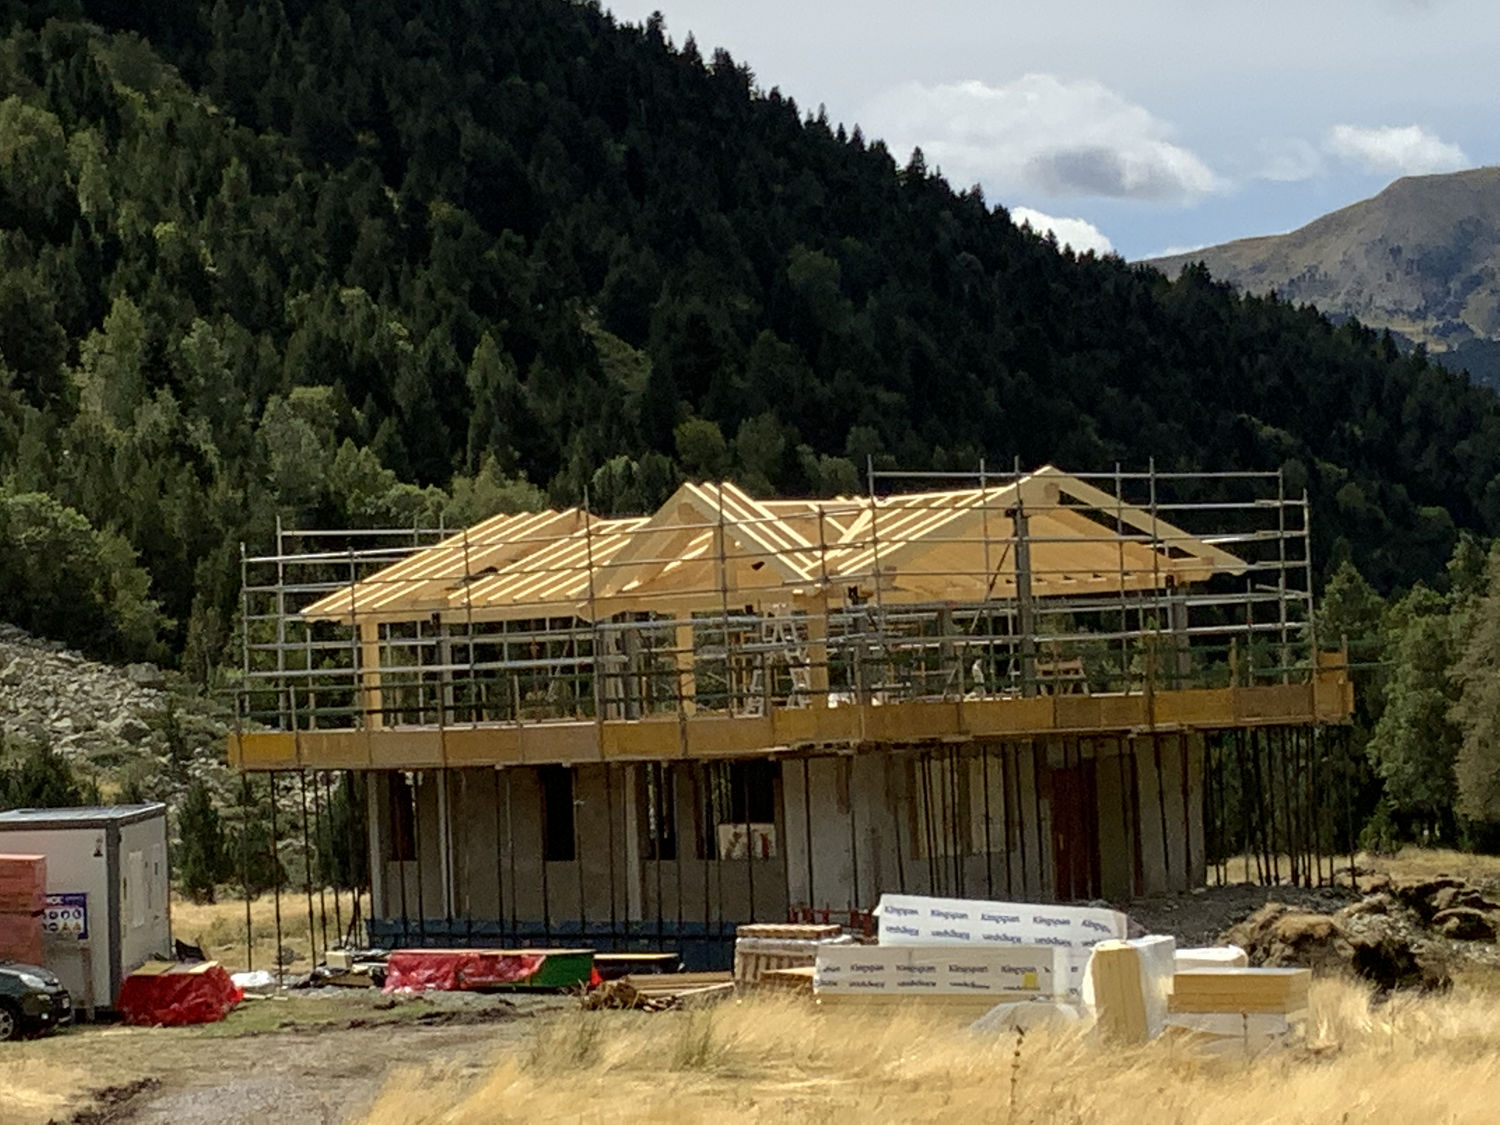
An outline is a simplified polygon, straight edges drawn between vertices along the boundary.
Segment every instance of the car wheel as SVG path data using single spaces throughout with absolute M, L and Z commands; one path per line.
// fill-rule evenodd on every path
M 21 1029 L 18 1014 L 15 1008 L 7 1002 L 0 1001 L 0 1041 L 10 1041 L 21 1037 Z

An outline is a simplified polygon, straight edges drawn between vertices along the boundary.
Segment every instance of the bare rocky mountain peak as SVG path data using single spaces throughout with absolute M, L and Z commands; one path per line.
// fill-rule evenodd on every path
M 1491 365 L 1481 362 L 1490 346 L 1500 349 L 1500 167 L 1486 167 L 1456 173 L 1399 178 L 1374 197 L 1330 213 L 1288 234 L 1249 238 L 1148 262 L 1173 277 L 1185 265 L 1202 260 L 1214 276 L 1253 293 L 1275 292 L 1293 303 L 1311 303 L 1327 314 L 1356 317 L 1371 327 L 1387 328 L 1438 356 L 1456 358 L 1479 374 Z

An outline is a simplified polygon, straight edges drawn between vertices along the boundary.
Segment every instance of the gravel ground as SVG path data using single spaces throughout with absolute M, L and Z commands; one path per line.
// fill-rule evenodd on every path
M 223 1023 L 199 1028 L 161 1029 L 85 1026 L 41 1040 L 4 1047 L 56 1068 L 58 1073 L 82 1075 L 72 1115 L 57 1122 L 81 1125 L 124 1122 L 160 1125 L 323 1125 L 359 1120 L 389 1079 L 406 1067 L 441 1060 L 461 1075 L 478 1073 L 531 1032 L 533 1017 L 573 1001 L 556 997 L 504 998 L 464 993 L 440 994 L 393 1002 L 376 991 L 321 989 L 290 993 L 285 999 L 247 1001 Z
M 1174 895 L 1137 899 L 1123 909 L 1149 933 L 1169 934 L 1177 938 L 1179 946 L 1190 947 L 1213 945 L 1224 930 L 1247 917 L 1266 902 L 1277 901 L 1314 912 L 1331 913 L 1360 898 L 1347 887 L 1302 888 L 1290 886 L 1263 887 L 1244 884 L 1233 884 Z

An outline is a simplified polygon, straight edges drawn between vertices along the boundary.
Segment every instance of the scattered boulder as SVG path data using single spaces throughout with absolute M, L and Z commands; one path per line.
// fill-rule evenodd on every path
M 1361 900 L 1346 907 L 1340 913 L 1349 918 L 1373 915 L 1386 915 L 1391 914 L 1396 905 L 1394 900 L 1390 894 L 1383 892 L 1372 894 Z
M 140 687 L 154 689 L 161 689 L 165 687 L 165 680 L 161 669 L 153 663 L 133 663 L 125 666 L 124 671 L 127 679 L 132 683 Z
M 1494 941 L 1496 934 L 1495 925 L 1489 916 L 1480 910 L 1467 906 L 1459 906 L 1439 911 L 1432 918 L 1432 925 L 1446 937 L 1456 940 L 1473 940 Z
M 151 727 L 142 720 L 134 716 L 127 715 L 121 717 L 107 726 L 108 730 L 124 741 L 132 745 L 137 745 L 149 737 L 151 733 Z
M 1395 898 L 1418 913 L 1426 921 L 1430 921 L 1435 913 L 1442 908 L 1434 903 L 1440 892 L 1451 890 L 1456 892 L 1467 889 L 1467 885 L 1463 880 L 1447 875 L 1439 875 L 1428 879 L 1403 880 L 1391 883 L 1391 892 Z

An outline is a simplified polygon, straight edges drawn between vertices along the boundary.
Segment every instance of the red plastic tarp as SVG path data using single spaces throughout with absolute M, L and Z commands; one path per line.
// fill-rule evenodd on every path
M 149 1026 L 181 1026 L 221 1021 L 243 998 L 243 992 L 235 986 L 222 966 L 215 962 L 164 966 L 147 966 L 125 979 L 116 1006 L 126 1023 Z
M 400 950 L 389 953 L 384 992 L 432 990 L 450 991 L 491 987 L 525 981 L 540 969 L 546 958 L 545 953 L 472 950 Z

